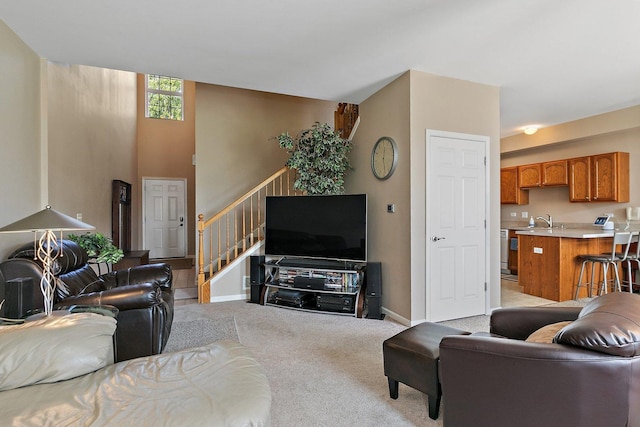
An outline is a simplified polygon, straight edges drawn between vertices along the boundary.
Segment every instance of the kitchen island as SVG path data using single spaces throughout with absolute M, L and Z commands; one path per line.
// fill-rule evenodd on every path
M 578 255 L 610 252 L 614 230 L 603 230 L 599 228 L 536 228 L 523 228 L 515 232 L 518 237 L 518 281 L 525 293 L 547 299 L 558 301 L 564 301 L 573 299 L 582 263 Z M 587 268 L 583 280 L 590 280 L 591 269 Z M 582 288 L 578 297 L 587 297 L 587 290 Z M 596 282 L 600 276 L 596 271 Z

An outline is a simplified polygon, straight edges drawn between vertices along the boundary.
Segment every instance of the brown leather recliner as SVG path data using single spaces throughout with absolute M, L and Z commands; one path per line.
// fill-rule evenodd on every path
M 107 273 L 99 276 L 88 262 L 88 255 L 79 245 L 69 240 L 61 240 L 62 255 L 55 260 L 54 268 L 57 279 L 54 303 L 56 308 L 77 305 L 111 305 L 118 308 L 116 336 L 116 362 L 161 353 L 165 346 L 171 330 L 174 301 L 172 287 L 172 271 L 170 266 L 164 263 L 144 265 Z M 43 300 L 39 285 L 42 274 L 42 269 L 38 262 L 34 260 L 34 247 L 32 242 L 14 251 L 7 260 L 0 263 L 0 271 L 5 280 L 29 277 L 34 279 L 33 306 L 42 310 Z
M 525 307 L 496 310 L 491 317 L 490 334 L 482 333 L 463 336 L 447 336 L 440 342 L 440 375 L 444 406 L 444 427 L 488 426 L 553 427 L 640 427 L 640 309 L 640 295 L 616 292 L 597 297 L 582 307 Z M 525 341 L 533 332 L 546 325 L 563 321 L 573 321 L 552 334 L 548 343 Z

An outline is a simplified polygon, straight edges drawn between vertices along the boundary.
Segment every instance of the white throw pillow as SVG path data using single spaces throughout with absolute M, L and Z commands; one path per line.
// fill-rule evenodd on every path
M 116 318 L 93 313 L 77 313 L 55 312 L 52 316 L 44 317 L 18 325 L 0 326 L 0 391 L 34 384 L 54 382 L 73 378 L 96 370 L 113 363 L 113 337 L 116 327 Z

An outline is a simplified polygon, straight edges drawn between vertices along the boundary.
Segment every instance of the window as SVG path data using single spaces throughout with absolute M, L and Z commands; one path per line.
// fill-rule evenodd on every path
M 171 77 L 147 74 L 146 77 L 146 117 L 175 120 L 183 121 L 183 80 Z

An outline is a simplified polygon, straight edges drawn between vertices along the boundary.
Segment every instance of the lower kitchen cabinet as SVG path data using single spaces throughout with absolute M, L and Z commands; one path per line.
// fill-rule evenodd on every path
M 573 299 L 582 263 L 578 256 L 581 254 L 600 253 L 611 251 L 612 238 L 576 238 L 550 237 L 534 235 L 530 236 L 519 234 L 518 257 L 519 261 L 518 270 L 518 281 L 525 293 L 555 301 L 563 301 Z M 587 289 L 581 289 L 580 297 L 587 297 Z M 591 269 L 587 269 L 585 273 L 590 280 Z M 596 281 L 599 276 L 596 271 Z

